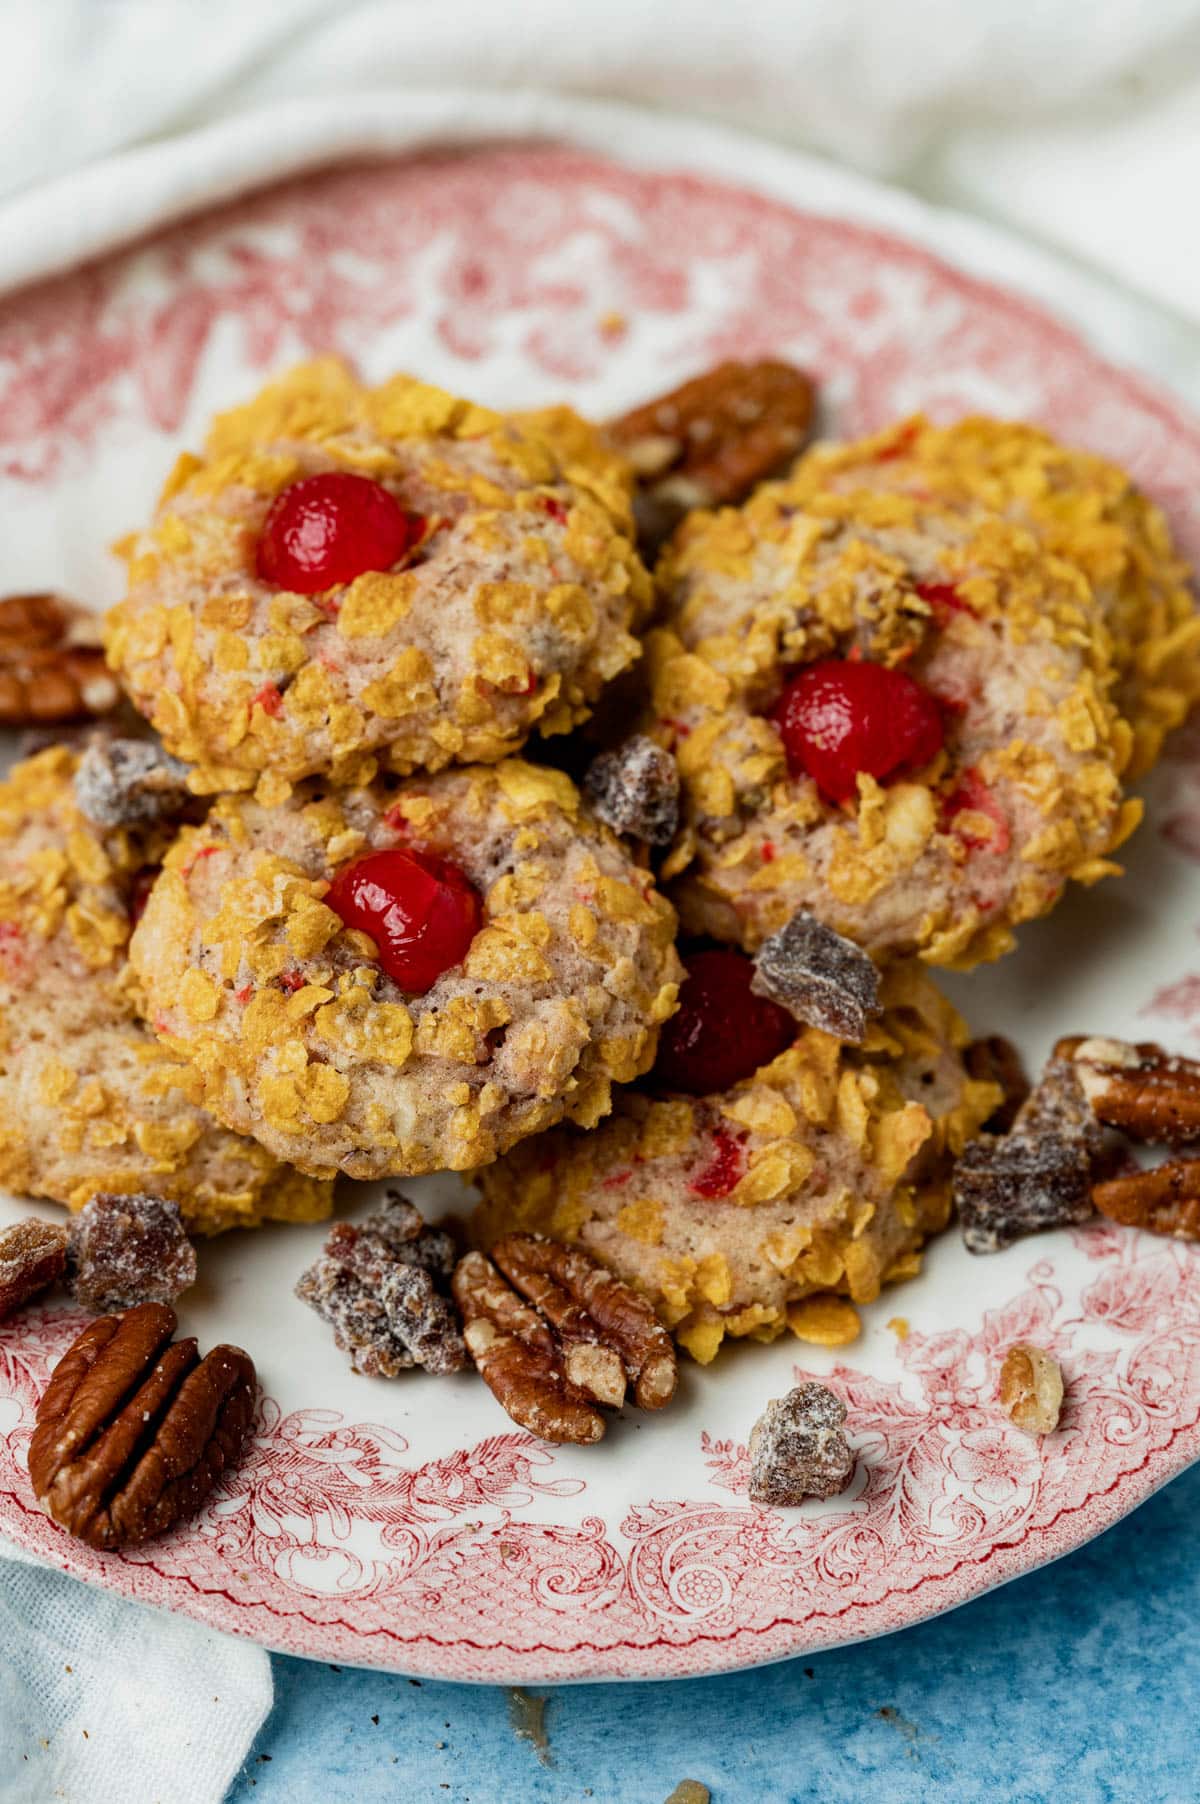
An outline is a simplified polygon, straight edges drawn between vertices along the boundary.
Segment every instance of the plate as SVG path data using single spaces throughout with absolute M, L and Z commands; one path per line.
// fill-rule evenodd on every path
M 0 1533 L 84 1579 L 293 1653 L 420 1674 L 511 1683 L 696 1675 L 750 1665 L 904 1627 L 1056 1557 L 1098 1533 L 1200 1454 L 1200 1250 L 1101 1226 L 1025 1242 L 992 1259 L 971 1260 L 951 1234 L 931 1248 L 923 1276 L 881 1298 L 852 1349 L 734 1347 L 707 1371 L 687 1365 L 678 1404 L 662 1419 L 619 1418 L 600 1448 L 552 1450 L 516 1431 L 475 1379 L 371 1381 L 349 1374 L 323 1326 L 290 1293 L 323 1237 L 320 1229 L 263 1230 L 210 1244 L 182 1313 L 187 1331 L 249 1347 L 265 1390 L 251 1454 L 198 1521 L 142 1549 L 102 1557 L 69 1540 L 32 1507 L 24 1461 L 37 1395 L 81 1320 L 71 1309 L 32 1309 L 0 1329 Z M 144 516 L 177 447 L 196 440 L 207 416 L 298 356 L 338 348 L 374 379 L 405 366 L 490 403 L 531 405 L 565 396 L 594 413 L 614 412 L 723 356 L 780 352 L 817 373 L 829 430 L 855 434 L 920 406 L 942 419 L 976 408 L 1029 417 L 1123 462 L 1168 509 L 1185 548 L 1200 554 L 1200 432 L 1149 384 L 1114 367 L 1034 304 L 977 279 L 886 228 L 834 214 L 817 194 L 805 212 L 776 192 L 661 161 L 617 163 L 595 148 L 513 142 L 325 170 L 167 229 L 101 262 L 9 297 L 0 307 L 0 479 L 8 587 L 60 584 L 101 604 L 118 592 L 105 544 Z M 978 1029 L 1011 1033 L 1035 1062 L 1064 1031 L 1165 1035 L 1185 1050 L 1200 1030 L 1195 862 L 1200 858 L 1200 733 L 1183 731 L 1150 786 L 1150 818 L 1129 849 L 1127 878 L 1072 896 L 1001 965 L 948 986 Z M 766 1401 L 804 1374 L 827 1378 L 846 1395 L 859 1461 L 849 1493 L 788 1512 L 751 1507 L 745 1496 L 747 1431 Z M 1012 1428 L 993 1403 L 999 1353 L 1018 1337 L 1054 1350 L 1069 1379 L 1062 1429 L 1042 1444 Z M 407 1187 L 430 1212 L 467 1203 L 462 1183 L 443 1177 Z M 366 1187 L 347 1187 L 347 1213 L 370 1206 Z M 0 1223 L 29 1209 L 0 1198 Z

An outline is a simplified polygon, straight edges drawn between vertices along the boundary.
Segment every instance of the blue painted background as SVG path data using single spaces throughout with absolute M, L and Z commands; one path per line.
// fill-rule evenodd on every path
M 1200 1557 L 1200 1465 L 1105 1535 L 1068 1558 L 943 1618 L 874 1642 L 732 1677 L 665 1684 L 545 1688 L 550 1767 L 512 1732 L 506 1693 L 276 1659 L 277 1703 L 230 1799 L 236 1804 L 433 1804 L 662 1804 L 682 1778 L 701 1780 L 717 1804 L 1114 1804 L 1195 1804 L 1200 1798 Z

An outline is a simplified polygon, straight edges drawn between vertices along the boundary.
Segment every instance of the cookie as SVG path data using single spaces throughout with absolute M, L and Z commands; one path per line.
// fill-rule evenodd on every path
M 980 422 L 942 433 L 913 425 L 898 465 L 912 471 L 912 491 L 858 487 L 857 455 L 888 471 L 888 440 L 807 457 L 788 481 L 763 486 L 742 509 L 695 515 L 681 526 L 659 569 L 666 624 L 648 637 L 651 735 L 677 756 L 685 827 L 664 869 L 686 928 L 754 949 L 803 910 L 885 961 L 915 954 L 932 963 L 963 968 L 1008 950 L 1016 923 L 1051 910 L 1069 880 L 1091 883 L 1117 869 L 1110 856 L 1140 819 L 1141 804 L 1122 792 L 1134 756 L 1146 757 L 1190 686 L 1194 620 L 1183 622 L 1179 567 L 1157 535 L 1158 517 L 1136 498 L 1116 506 L 1100 531 L 1108 489 L 1085 459 L 1035 522 L 1022 517 L 1020 475 L 1036 487 L 1054 448 L 1037 433 Z M 1134 570 L 1176 701 L 1156 701 L 1119 659 L 1115 625 L 1126 622 Z M 1009 452 L 1008 487 L 995 483 L 996 506 L 962 502 L 941 471 L 959 430 L 966 468 L 977 439 Z M 1101 594 L 1098 536 L 1115 571 L 1122 546 L 1128 578 Z M 928 489 L 916 482 L 927 437 L 933 441 Z
M 200 1075 L 159 1043 L 138 1018 L 131 999 L 127 953 L 139 876 L 166 848 L 171 830 L 164 826 L 105 829 L 88 820 L 78 806 L 74 781 L 79 752 L 57 746 L 15 766 L 0 790 L 0 1186 L 24 1194 L 47 1197 L 77 1209 L 98 1193 L 150 1192 L 177 1202 L 189 1232 L 207 1234 L 268 1219 L 319 1220 L 331 1210 L 331 1187 L 283 1167 L 259 1145 L 219 1127 L 200 1105 Z
M 631 629 L 646 613 L 650 581 L 634 549 L 629 470 L 589 426 L 563 410 L 511 419 L 404 376 L 368 389 L 333 359 L 299 367 L 212 425 L 203 457 L 182 456 L 166 484 L 152 525 L 125 542 L 129 592 L 106 619 L 106 651 L 136 705 L 155 724 L 170 751 L 200 768 L 195 783 L 207 792 L 249 788 L 266 771 L 269 800 L 309 773 L 331 773 L 341 782 L 367 782 L 379 765 L 400 773 L 501 758 L 519 749 L 530 733 L 561 734 L 584 718 L 604 685 L 638 655 Z
M 854 1305 L 873 1301 L 884 1284 L 916 1273 L 922 1241 L 948 1221 L 951 1159 L 996 1104 L 997 1086 L 968 1079 L 960 1055 L 968 1037 L 962 1022 L 917 966 L 893 966 L 883 978 L 885 1013 L 856 1048 L 814 1028 L 800 1030 L 790 1046 L 730 1089 L 699 1096 L 665 1092 L 654 1079 L 617 1097 L 611 1117 L 586 1136 L 563 1127 L 526 1144 L 477 1175 L 483 1198 L 471 1227 L 483 1248 L 508 1231 L 542 1232 L 581 1246 L 652 1300 L 661 1318 L 696 1359 L 707 1363 L 727 1336 L 772 1340 L 790 1326 L 803 1338 L 835 1343 L 851 1339 L 859 1328 Z
M 133 941 L 133 963 L 163 1043 L 194 1067 L 214 1115 L 307 1171 L 369 1177 L 475 1167 L 564 1116 L 589 1127 L 609 1110 L 611 1087 L 643 1073 L 654 1057 L 659 1025 L 674 1008 L 680 971 L 673 944 L 675 914 L 615 836 L 593 816 L 563 773 L 511 760 L 344 791 L 309 783 L 271 809 L 246 796 L 221 799 L 203 827 L 185 832 L 166 860 Z
M 813 449 L 797 470 L 798 486 L 804 493 L 864 491 L 936 504 L 970 521 L 996 513 L 1033 531 L 1050 555 L 1066 559 L 1086 576 L 1111 635 L 1117 709 L 1133 729 L 1133 745 L 1126 776 L 1139 776 L 1157 760 L 1165 733 L 1181 722 L 1200 693 L 1200 622 L 1189 567 L 1177 552 L 1164 513 L 1144 496 L 1120 467 L 1092 453 L 1065 447 L 1036 426 L 976 416 L 940 428 L 918 416 L 864 441 Z

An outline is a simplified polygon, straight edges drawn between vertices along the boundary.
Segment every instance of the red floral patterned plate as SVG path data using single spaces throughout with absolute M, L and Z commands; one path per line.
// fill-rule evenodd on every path
M 354 1379 L 291 1289 L 321 1230 L 260 1231 L 206 1248 L 186 1327 L 251 1348 L 265 1388 L 250 1458 L 194 1524 L 141 1550 L 101 1557 L 71 1542 L 33 1508 L 24 1462 L 36 1398 L 79 1321 L 71 1311 L 33 1310 L 0 1328 L 0 1532 L 83 1578 L 295 1653 L 446 1677 L 510 1681 L 692 1675 L 752 1664 L 891 1630 L 956 1605 L 1093 1537 L 1200 1453 L 1200 1253 L 1100 1226 L 972 1261 L 950 1235 L 931 1251 L 925 1274 L 871 1309 L 862 1340 L 836 1356 L 791 1342 L 735 1349 L 706 1371 L 688 1367 L 679 1404 L 664 1419 L 620 1420 L 600 1449 L 552 1451 L 515 1430 L 476 1381 Z M 403 365 L 488 401 L 530 404 L 565 393 L 594 411 L 615 410 L 723 355 L 776 351 L 818 375 L 832 429 L 855 433 L 919 405 L 944 418 L 975 407 L 1029 416 L 1123 461 L 1169 508 L 1185 545 L 1200 553 L 1200 432 L 1147 384 L 1110 366 L 1052 318 L 883 230 L 834 216 L 798 162 L 796 192 L 812 212 L 713 177 L 618 165 L 591 151 L 513 144 L 319 173 L 161 232 L 138 247 L 0 302 L 0 476 L 8 587 L 57 582 L 104 601 L 116 586 L 103 544 L 143 516 L 176 447 L 195 440 L 207 415 L 295 357 L 336 347 L 374 376 Z M 1200 948 L 1190 882 L 1200 850 L 1200 735 L 1182 733 L 1152 787 L 1150 822 L 1131 846 L 1128 878 L 1070 898 L 1001 968 L 955 982 L 956 998 L 979 1027 L 1013 1033 L 1035 1059 L 1061 1031 L 1155 1032 L 1188 1046 L 1200 1031 Z M 802 1372 L 831 1377 L 846 1397 L 860 1461 L 847 1495 L 789 1512 L 759 1510 L 745 1499 L 746 1433 L 764 1403 Z M 1060 1432 L 1038 1444 L 1007 1424 L 993 1402 L 1000 1350 L 1027 1337 L 1057 1353 L 1070 1385 Z M 457 1182 L 431 1179 L 410 1188 L 434 1208 L 463 1201 Z M 0 1198 L 0 1222 L 26 1208 Z

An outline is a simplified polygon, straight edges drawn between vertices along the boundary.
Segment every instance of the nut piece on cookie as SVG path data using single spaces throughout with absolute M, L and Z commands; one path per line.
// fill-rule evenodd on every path
M 75 797 L 81 811 L 94 824 L 104 829 L 153 827 L 177 819 L 192 799 L 187 783 L 188 768 L 151 741 L 116 737 L 94 740 L 83 753 L 74 776 Z
M 0 1231 L 0 1322 L 13 1314 L 27 1302 L 59 1280 L 64 1274 L 67 1258 L 67 1230 L 63 1226 L 29 1218 Z
M 444 1230 L 427 1227 L 413 1205 L 396 1193 L 390 1193 L 383 1207 L 359 1224 L 337 1223 L 331 1230 L 322 1255 L 297 1282 L 295 1293 L 333 1327 L 336 1345 L 350 1354 L 352 1368 L 363 1375 L 390 1378 L 417 1365 L 438 1376 L 462 1370 L 467 1354 L 447 1287 L 456 1256 L 453 1241 Z
M 662 1409 L 674 1394 L 677 1376 L 674 1349 L 650 1306 L 589 1256 L 542 1237 L 512 1234 L 493 1247 L 494 1264 L 477 1251 L 467 1255 L 454 1271 L 454 1294 L 462 1314 L 467 1346 L 483 1379 L 511 1418 L 546 1441 L 589 1444 L 602 1438 L 607 1422 L 597 1406 L 618 1407 L 625 1399 L 627 1379 L 641 1408 Z
M 806 912 L 799 912 L 776 933 L 765 940 L 755 956 L 755 975 L 751 989 L 788 1009 L 798 1021 L 821 1030 L 845 1042 L 862 1044 L 870 1021 L 882 1014 L 879 973 L 871 958 L 856 945 Z
M 106 1313 L 146 1302 L 172 1303 L 197 1280 L 197 1255 L 183 1228 L 178 1204 L 156 1195 L 135 1194 L 98 1194 L 72 1219 L 69 1230 L 68 1287 L 78 1303 L 97 1313 Z
M 772 1506 L 796 1505 L 808 1498 L 827 1499 L 847 1489 L 856 1461 L 843 1429 L 847 1413 L 844 1403 L 825 1386 L 811 1380 L 791 1390 L 783 1399 L 772 1399 L 751 1432 L 749 1444 L 750 1470 L 748 1491 L 752 1502 Z
M 197 1513 L 222 1475 L 239 1461 L 252 1429 L 257 1380 L 253 1362 L 242 1349 L 221 1344 L 200 1359 L 196 1339 L 171 1340 L 177 1323 L 173 1309 L 153 1302 L 90 1322 L 55 1367 L 39 1405 L 27 1463 L 34 1494 L 42 1510 L 73 1536 L 100 1550 L 143 1543 Z
M 1004 1411 L 1017 1426 L 1030 1434 L 1042 1436 L 1053 1432 L 1058 1425 L 1064 1393 L 1063 1375 L 1053 1357 L 1030 1343 L 1017 1343 L 1005 1355 L 1000 1374 L 998 1399 Z
M 679 779 L 674 757 L 644 735 L 635 735 L 613 750 L 602 753 L 591 762 L 584 779 L 584 792 L 598 817 L 619 834 L 626 834 L 654 846 L 669 845 L 678 827 Z
M 135 706 L 151 720 L 171 752 L 197 766 L 194 782 L 201 793 L 247 788 L 267 772 L 275 793 L 310 774 L 361 783 L 380 765 L 401 772 L 497 760 L 518 751 L 531 733 L 561 734 L 585 719 L 604 686 L 639 655 L 633 631 L 649 608 L 650 581 L 634 547 L 629 466 L 582 420 L 552 426 L 495 413 L 404 375 L 368 388 L 332 358 L 299 367 L 212 424 L 203 457 L 182 456 L 166 483 L 154 522 L 129 542 L 127 595 L 104 622 L 107 651 Z

